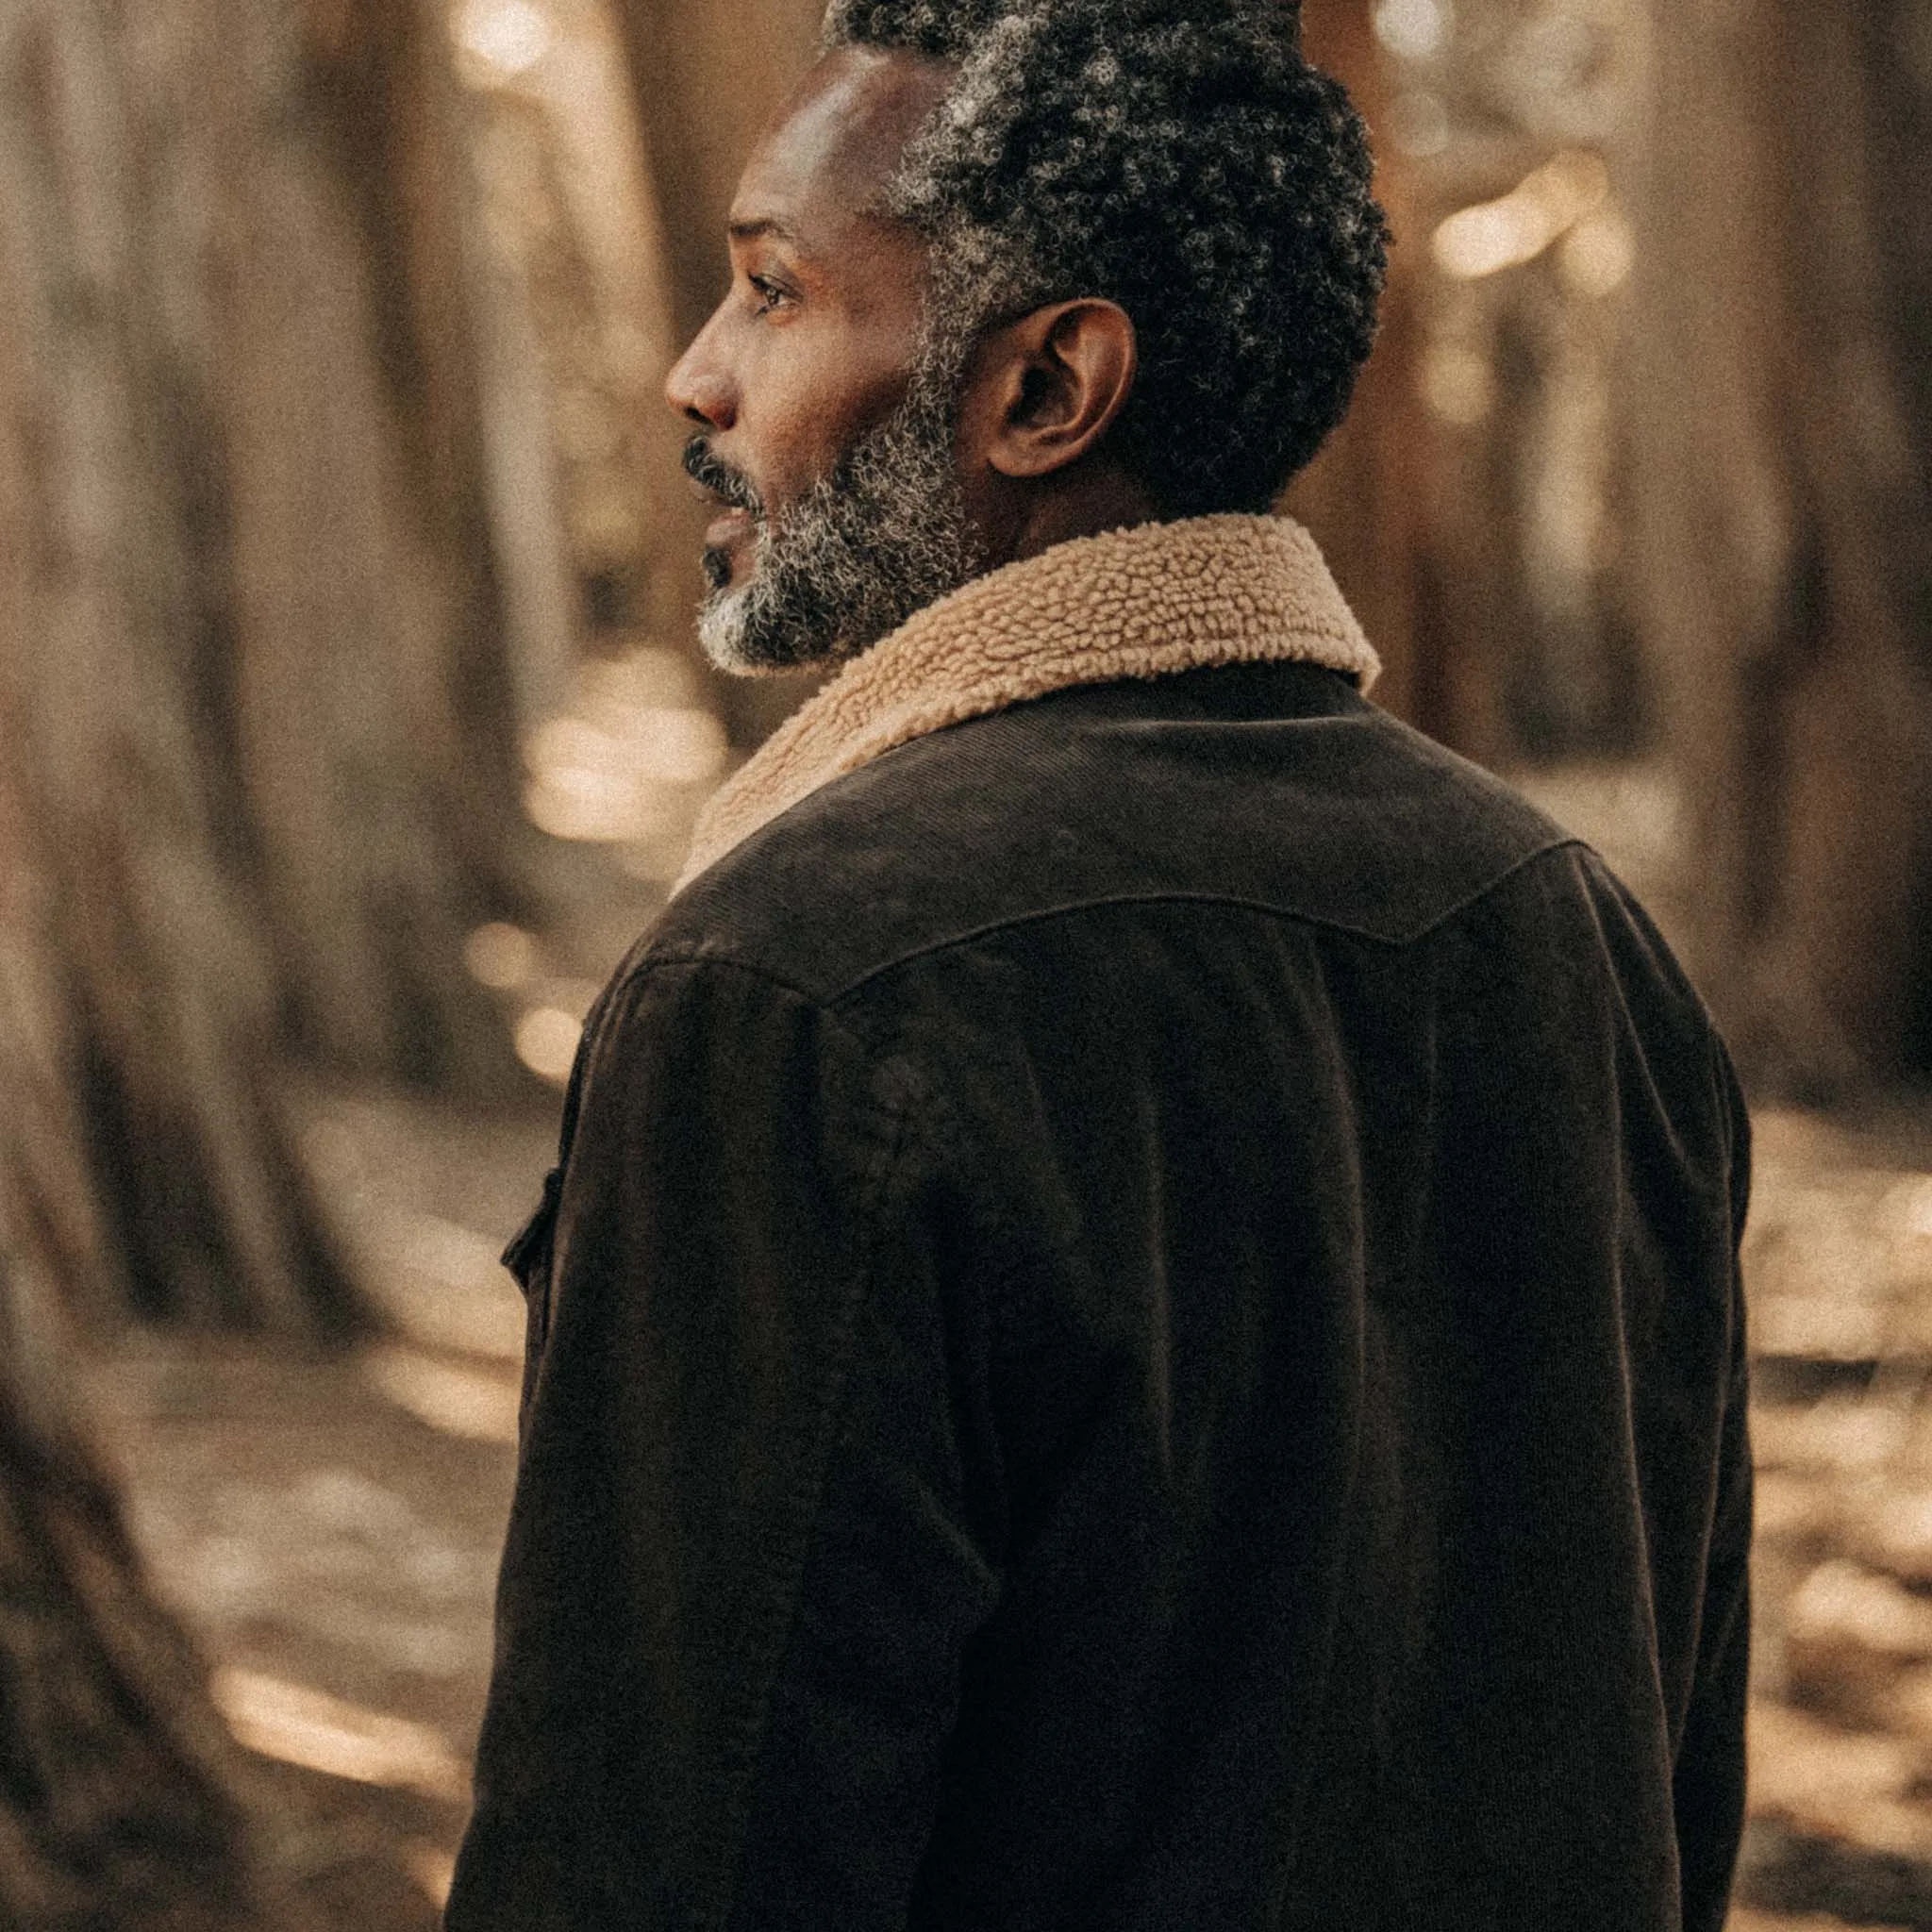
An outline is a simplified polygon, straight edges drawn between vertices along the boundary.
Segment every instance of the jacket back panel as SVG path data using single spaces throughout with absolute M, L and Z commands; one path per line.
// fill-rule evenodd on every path
M 831 1018 L 917 1116 L 917 1171 L 855 1325 L 846 1396 L 744 1778 L 728 1889 L 731 1924 L 964 1927 L 1719 1927 L 1740 1823 L 1748 1483 L 1736 1245 L 1745 1186 L 1744 1120 L 1720 1043 L 1660 940 L 1601 863 L 1494 782 L 1376 712 L 1330 673 L 1274 665 L 1071 692 L 917 741 L 796 807 L 688 890 L 627 970 L 750 973 Z M 923 1432 L 898 1368 L 924 1350 L 923 1406 L 945 1408 L 944 1457 L 918 1463 L 919 1550 L 854 1559 Z M 917 1325 L 892 1306 L 903 1286 L 932 1301 Z

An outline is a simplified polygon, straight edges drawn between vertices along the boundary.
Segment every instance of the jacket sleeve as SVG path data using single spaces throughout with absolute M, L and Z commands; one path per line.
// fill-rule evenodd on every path
M 1674 1768 L 1674 1789 L 1685 1932 L 1721 1932 L 1728 1915 L 1729 1895 L 1744 1823 L 1750 1622 L 1749 1557 L 1752 1528 L 1752 1468 L 1748 1424 L 1748 1378 L 1743 1285 L 1737 1257 L 1745 1224 L 1750 1188 L 1749 1122 L 1745 1103 L 1723 1046 L 1714 1043 L 1729 1124 L 1729 1159 L 1731 1349 L 1720 1431 L 1716 1495 L 1709 1539 L 1695 1682 Z
M 978 1317 L 949 1275 L 948 1204 L 902 1072 L 876 1064 L 833 1015 L 758 974 L 720 963 L 658 962 L 637 971 L 598 1013 L 580 1060 L 546 1266 L 532 1270 L 531 1352 L 518 1481 L 499 1587 L 495 1665 L 477 1762 L 475 1807 L 446 1914 L 451 1932 L 899 1926 L 930 1825 L 964 1642 L 997 1595 L 998 1504 L 979 1401 L 984 1354 Z

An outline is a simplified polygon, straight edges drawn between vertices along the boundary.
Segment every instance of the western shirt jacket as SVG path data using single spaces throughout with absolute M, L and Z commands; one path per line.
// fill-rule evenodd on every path
M 1376 709 L 1332 669 L 1262 662 L 1073 688 L 928 733 L 825 785 L 754 833 L 684 890 L 594 1008 L 567 1099 L 560 1174 L 508 1257 L 529 1297 L 525 1413 L 473 1819 L 447 1913 L 450 1932 L 1719 1932 L 1741 1821 L 1750 1487 L 1738 1241 L 1747 1192 L 1746 1117 L 1721 1041 L 1665 943 L 1597 857 L 1497 782 Z

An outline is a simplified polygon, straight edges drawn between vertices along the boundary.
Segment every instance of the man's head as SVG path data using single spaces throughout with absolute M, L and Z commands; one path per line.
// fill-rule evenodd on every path
M 732 214 L 733 289 L 670 378 L 670 398 L 697 426 L 687 465 L 731 513 L 708 533 L 707 647 L 732 668 L 765 669 L 854 653 L 977 572 L 1083 531 L 1158 517 L 1266 508 L 1341 418 L 1373 336 L 1387 241 L 1360 124 L 1340 88 L 1301 60 L 1295 9 L 1284 0 L 836 0 L 826 25 L 827 49 L 746 170 Z

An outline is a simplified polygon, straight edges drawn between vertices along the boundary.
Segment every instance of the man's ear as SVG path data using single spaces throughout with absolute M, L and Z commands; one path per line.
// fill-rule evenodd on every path
M 1132 391 L 1138 365 L 1137 337 L 1132 320 L 1117 304 L 1097 298 L 1082 298 L 1042 308 L 994 332 L 982 346 L 974 413 L 984 462 L 1011 479 L 1041 477 L 1076 462 L 1096 445 L 1119 415 Z

